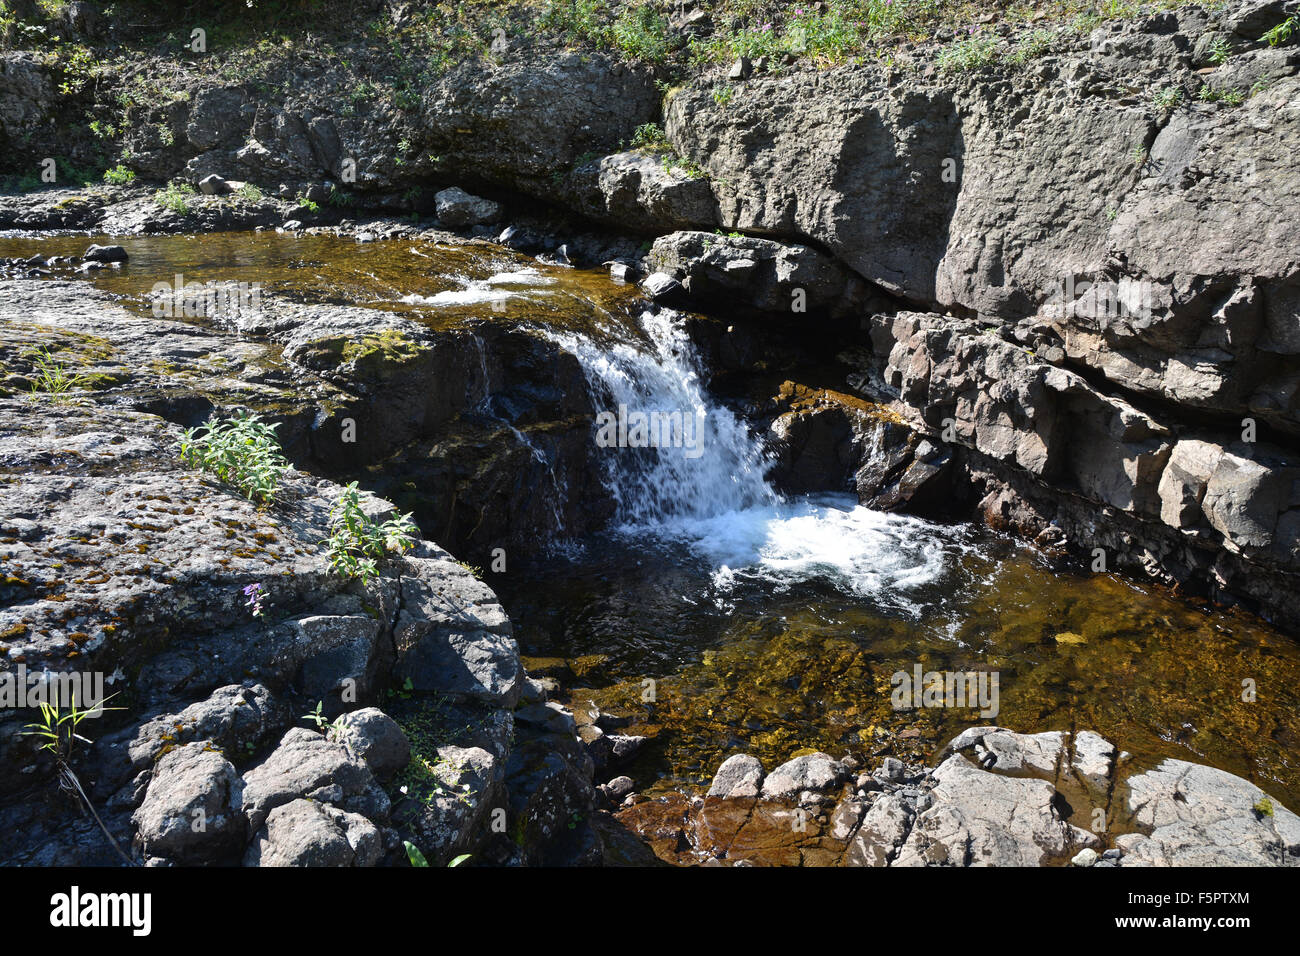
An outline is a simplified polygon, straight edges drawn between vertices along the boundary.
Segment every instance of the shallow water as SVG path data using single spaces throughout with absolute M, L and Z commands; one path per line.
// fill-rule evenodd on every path
M 560 673 L 576 707 L 591 702 L 634 721 L 626 732 L 651 734 L 653 741 L 629 769 L 642 790 L 702 785 L 730 752 L 749 750 L 770 766 L 806 750 L 927 757 L 961 728 L 985 721 L 969 709 L 893 710 L 890 677 L 898 670 L 993 670 L 999 675 L 999 723 L 1023 731 L 1094 728 L 1144 761 L 1167 755 L 1205 762 L 1248 777 L 1292 807 L 1300 806 L 1300 644 L 1250 616 L 1203 608 L 1120 578 L 1056 570 L 1037 552 L 983 529 L 871 512 L 835 495 L 784 501 L 764 481 L 767 457 L 738 414 L 710 395 L 704 370 L 669 312 L 638 316 L 634 290 L 614 285 L 603 274 L 544 265 L 501 249 L 400 240 L 363 244 L 331 237 L 291 237 L 266 232 L 122 239 L 132 255 L 126 267 L 98 272 L 89 280 L 143 311 L 150 288 L 159 281 L 244 280 L 304 301 L 352 303 L 402 312 L 433 325 L 472 319 L 544 321 L 556 342 L 580 356 L 598 406 L 706 412 L 706 453 L 694 458 L 647 449 L 608 449 L 604 464 L 619 510 L 613 529 L 597 538 L 540 546 L 531 560 L 512 555 L 509 573 L 486 575 L 507 607 L 532 669 Z M 90 237 L 0 238 L 0 257 L 80 254 Z M 1254 703 L 1241 699 L 1247 679 L 1258 688 Z

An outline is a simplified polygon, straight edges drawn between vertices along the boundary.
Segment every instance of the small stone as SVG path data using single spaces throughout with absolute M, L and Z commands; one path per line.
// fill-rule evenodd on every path
M 1093 848 L 1085 848 L 1072 858 L 1071 862 L 1073 866 L 1086 867 L 1092 866 L 1100 859 L 1098 854 Z

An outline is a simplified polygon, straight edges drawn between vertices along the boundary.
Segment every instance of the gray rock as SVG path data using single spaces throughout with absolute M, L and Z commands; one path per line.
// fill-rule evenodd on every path
M 1300 818 L 1256 786 L 1225 771 L 1168 758 L 1154 769 L 1129 777 L 1120 793 L 1138 831 L 1117 836 L 1114 844 L 1124 853 L 1121 866 L 1300 866 Z
M 242 782 L 231 763 L 209 741 L 195 741 L 164 754 L 155 767 L 143 802 L 131 819 L 137 829 L 137 841 L 146 856 L 164 858 L 177 863 L 216 863 L 224 861 L 243 846 L 247 829 L 240 808 L 244 790 Z
M 214 173 L 201 179 L 198 184 L 200 192 L 204 195 L 225 195 L 234 191 L 231 185 L 222 177 Z
M 347 713 L 338 719 L 334 739 L 364 761 L 378 781 L 387 781 L 410 761 L 411 750 L 409 741 L 397 722 L 377 708 L 369 707 Z
M 272 810 L 245 853 L 243 865 L 253 867 L 365 867 L 377 865 L 382 855 L 383 843 L 380 831 L 365 817 L 306 799 L 296 799 Z
M 757 796 L 763 783 L 764 771 L 761 763 L 757 758 L 747 754 L 734 754 L 726 759 L 719 767 L 713 779 L 707 795 L 711 797 L 725 798 Z
M 352 754 L 347 747 L 310 730 L 296 727 L 285 734 L 276 750 L 264 761 L 244 774 L 243 811 L 249 822 L 249 830 L 259 830 L 271 811 L 300 797 L 333 804 L 343 809 L 359 813 L 381 822 L 386 819 L 390 808 L 388 798 L 378 786 L 369 768 L 361 758 Z
M 818 753 L 795 758 L 781 765 L 768 774 L 762 783 L 761 794 L 764 799 L 792 799 L 802 791 L 826 792 L 847 777 L 842 767 L 827 754 Z
M 649 296 L 657 301 L 669 302 L 676 301 L 682 292 L 682 286 L 678 281 L 668 274 L 660 272 L 654 272 L 640 282 L 641 289 Z
M 568 188 L 573 194 L 574 204 L 581 213 L 598 220 L 615 223 L 624 228 L 660 231 L 696 227 L 710 227 L 717 223 L 717 202 L 707 180 L 684 169 L 673 154 L 631 151 L 613 154 L 580 166 L 569 175 Z
M 460 228 L 496 222 L 501 218 L 502 209 L 499 203 L 474 196 L 457 187 L 452 187 L 438 192 L 435 197 L 437 216 L 441 225 L 448 228 Z
M 893 865 L 900 866 L 947 865 L 1038 866 L 1075 855 L 1081 848 L 1099 846 L 1096 835 L 1061 820 L 1056 809 L 1057 792 L 1051 784 L 1041 779 L 1007 777 L 981 770 L 960 754 L 953 754 L 934 773 L 933 805 L 918 816 Z
M 843 865 L 852 866 L 882 867 L 890 865 L 907 838 L 915 814 L 901 794 L 883 794 L 876 799 L 862 819 L 845 852 Z

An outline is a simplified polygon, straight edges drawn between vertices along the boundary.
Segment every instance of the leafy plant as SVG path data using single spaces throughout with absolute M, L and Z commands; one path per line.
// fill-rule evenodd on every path
M 331 721 L 326 718 L 323 713 L 323 701 L 318 701 L 314 710 L 302 715 L 302 719 L 310 721 L 315 724 L 317 729 L 333 740 L 337 739 L 342 729 L 343 714 Z
M 1218 34 L 1210 43 L 1208 48 L 1209 62 L 1215 65 L 1220 65 L 1227 61 L 1230 55 L 1230 51 L 1228 43 L 1224 36 Z
M 331 569 L 349 578 L 360 578 L 364 584 L 378 574 L 377 561 L 390 552 L 402 553 L 413 546 L 417 528 L 410 514 L 399 514 L 381 523 L 367 516 L 362 509 L 360 492 L 355 481 L 347 486 L 331 509 L 330 537 L 324 541 L 328 549 Z
M 1260 39 L 1273 47 L 1284 45 L 1289 42 L 1300 24 L 1300 13 L 1290 17 L 1264 33 Z
M 945 72 L 968 71 L 977 69 L 991 63 L 997 58 L 997 39 L 990 34 L 976 33 L 965 39 L 952 42 L 942 49 L 938 57 L 938 67 Z
M 1181 88 L 1177 86 L 1168 86 L 1152 94 L 1152 102 L 1158 107 L 1164 109 L 1171 109 L 1178 105 L 1182 99 L 1183 92 Z
M 154 199 L 160 205 L 180 215 L 187 215 L 190 211 L 190 200 L 196 193 L 195 187 L 185 183 L 172 182 L 162 189 L 155 192 Z
M 635 8 L 626 7 L 616 20 L 610 30 L 610 37 L 614 46 L 625 54 L 633 58 L 654 62 L 662 62 L 668 51 L 668 22 L 651 4 L 645 3 Z
M 263 422 L 257 414 L 241 414 L 226 421 L 211 421 L 197 428 L 186 429 L 181 437 L 180 458 L 188 465 L 213 474 L 222 482 L 232 486 L 250 500 L 265 503 L 273 501 L 281 478 L 290 466 L 282 453 L 274 431 L 279 425 Z
M 670 148 L 666 135 L 660 126 L 652 122 L 639 125 L 634 131 L 631 143 L 632 148 L 656 150 Z
M 250 183 L 245 183 L 237 189 L 235 195 L 243 201 L 250 203 L 256 203 L 262 201 L 264 194 L 260 188 Z
M 409 841 L 402 841 L 411 867 L 426 868 L 430 866 L 428 860 L 418 848 Z M 470 858 L 472 854 L 461 854 L 448 862 L 447 867 L 452 868 L 460 865 Z
M 111 184 L 120 185 L 124 185 L 132 182 L 135 178 L 135 172 L 120 164 L 113 168 L 106 170 L 103 175 L 103 180 Z

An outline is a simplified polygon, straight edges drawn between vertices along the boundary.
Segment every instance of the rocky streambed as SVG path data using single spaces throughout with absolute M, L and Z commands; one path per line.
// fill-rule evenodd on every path
M 1294 0 L 1246 0 L 1039 27 L 1002 21 L 970 38 L 943 32 L 832 66 L 790 54 L 675 75 L 604 47 L 475 58 L 358 111 L 351 75 L 407 76 L 395 43 L 274 55 L 255 80 L 195 63 L 114 60 L 82 84 L 67 63 L 23 49 L 0 53 L 0 137 L 17 162 L 92 162 L 107 139 L 124 158 L 101 186 L 59 185 L 0 200 L 0 652 L 8 680 L 98 674 L 115 697 L 67 756 L 21 733 L 37 710 L 0 710 L 0 809 L 5 863 L 401 865 L 406 862 L 495 864 L 1108 865 L 1296 864 L 1300 726 L 1300 467 L 1297 463 L 1297 234 L 1284 210 L 1295 192 L 1297 47 L 1277 29 L 1298 14 Z M 182 458 L 187 429 L 252 413 L 270 422 L 290 466 L 273 501 L 260 503 Z M 330 559 L 336 512 L 356 481 L 367 527 L 410 514 L 418 532 L 359 579 Z M 898 704 L 893 687 L 913 671 L 998 677 L 996 699 Z M 702 423 L 664 450 L 599 439 L 600 417 L 633 411 Z M 56 42 L 118 43 L 121 29 L 75 5 Z M 677 51 L 719 26 L 693 12 L 666 23 Z

